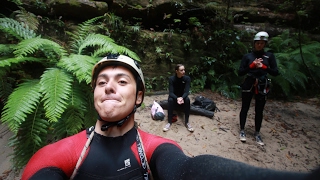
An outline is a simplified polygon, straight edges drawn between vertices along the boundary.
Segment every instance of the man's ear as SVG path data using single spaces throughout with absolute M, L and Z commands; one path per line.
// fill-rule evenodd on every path
M 141 104 L 143 99 L 143 91 L 138 91 L 137 97 L 136 100 L 136 104 Z

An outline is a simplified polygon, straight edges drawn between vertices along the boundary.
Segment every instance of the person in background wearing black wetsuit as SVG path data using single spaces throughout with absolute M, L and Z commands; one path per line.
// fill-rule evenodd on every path
M 279 74 L 275 57 L 272 53 L 263 51 L 266 45 L 269 37 L 268 33 L 264 32 L 258 32 L 255 36 L 253 42 L 254 47 L 253 52 L 247 54 L 243 56 L 238 73 L 240 77 L 241 76 L 247 75 L 243 84 L 242 85 L 242 105 L 240 113 L 240 141 L 245 142 L 246 140 L 245 125 L 250 104 L 253 97 L 255 94 L 255 131 L 254 135 L 256 142 L 260 145 L 264 145 L 261 137 L 260 132 L 263 116 L 263 112 L 266 101 L 267 96 L 269 89 L 267 74 L 269 74 L 273 76 L 277 76 Z
M 191 80 L 189 76 L 185 75 L 185 69 L 184 65 L 180 64 L 177 64 L 175 68 L 175 75 L 169 77 L 169 86 L 168 107 L 168 122 L 163 129 L 164 133 L 165 132 L 169 130 L 172 123 L 173 111 L 173 110 L 179 106 L 183 106 L 182 107 L 184 111 L 185 121 L 185 125 L 188 130 L 188 131 L 193 132 L 194 130 L 190 124 L 189 125 L 190 105 L 190 100 L 188 96 L 189 94 Z
M 122 55 L 111 55 L 100 60 L 94 67 L 92 73 L 92 80 L 91 84 L 94 91 L 94 105 L 99 115 L 95 125 L 79 133 L 48 145 L 42 148 L 34 154 L 27 164 L 22 175 L 22 180 L 67 180 L 71 179 L 78 180 L 147 180 L 151 179 L 168 180 L 179 180 L 232 179 L 260 180 L 258 179 L 288 179 L 292 180 L 317 179 L 320 173 L 320 169 L 312 173 L 305 173 L 282 171 L 255 167 L 236 161 L 212 155 L 200 155 L 193 157 L 187 156 L 176 142 L 168 139 L 147 133 L 135 125 L 134 116 L 136 109 L 143 102 L 145 90 L 145 84 L 142 72 L 137 62 L 129 57 Z

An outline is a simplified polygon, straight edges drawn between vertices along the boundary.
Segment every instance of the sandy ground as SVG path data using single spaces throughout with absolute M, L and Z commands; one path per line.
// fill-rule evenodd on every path
M 195 156 L 201 154 L 210 154 L 232 159 L 250 164 L 256 166 L 281 170 L 308 172 L 320 166 L 320 116 L 319 99 L 316 98 L 294 102 L 285 102 L 272 100 L 268 100 L 264 112 L 264 119 L 262 124 L 261 133 L 265 146 L 261 146 L 255 143 L 253 136 L 254 130 L 254 101 L 252 101 L 248 116 L 246 127 L 247 137 L 247 143 L 242 143 L 239 139 L 239 114 L 241 106 L 240 100 L 231 100 L 217 94 L 202 91 L 201 95 L 209 98 L 215 101 L 221 112 L 216 112 L 213 118 L 190 114 L 190 122 L 195 130 L 192 134 L 184 127 L 184 121 L 183 114 L 178 113 L 178 121 L 172 124 L 171 129 L 167 132 L 163 132 L 162 129 L 167 122 L 165 121 L 156 121 L 151 118 L 150 111 L 153 101 L 167 100 L 167 95 L 162 95 L 146 96 L 144 100 L 145 108 L 138 108 L 135 118 L 142 129 L 148 132 L 177 141 L 188 156 Z M 11 180 L 20 178 L 20 173 L 13 173 L 9 155 L 12 151 L 7 145 L 8 138 L 12 135 L 3 125 L 0 125 L 0 142 L 2 146 L 0 148 L 0 180 Z M 194 102 L 194 97 L 200 94 L 194 94 L 190 96 L 191 102 Z

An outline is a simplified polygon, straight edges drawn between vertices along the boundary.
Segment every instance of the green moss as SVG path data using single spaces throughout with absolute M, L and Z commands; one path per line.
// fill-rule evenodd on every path
M 56 0 L 53 2 L 60 4 L 70 4 L 72 6 L 79 6 L 82 4 L 77 0 Z

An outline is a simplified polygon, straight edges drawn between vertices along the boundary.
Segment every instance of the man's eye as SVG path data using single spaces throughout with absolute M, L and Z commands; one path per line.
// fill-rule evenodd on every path
M 123 84 L 123 85 L 127 84 L 127 82 L 122 80 L 121 81 L 120 79 L 119 84 Z
M 100 81 L 99 80 L 98 85 L 103 85 L 107 83 L 104 81 Z

